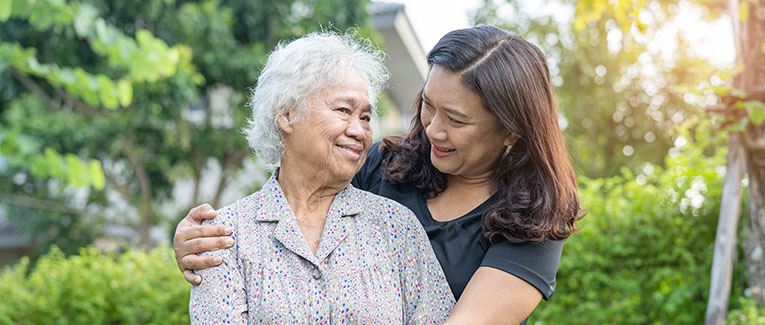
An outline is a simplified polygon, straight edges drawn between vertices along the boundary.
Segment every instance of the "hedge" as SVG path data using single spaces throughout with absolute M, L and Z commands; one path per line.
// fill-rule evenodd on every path
M 564 245 L 562 261 L 558 272 L 556 292 L 548 302 L 542 302 L 530 319 L 529 324 L 702 324 L 704 320 L 709 288 L 709 281 L 724 172 L 726 150 L 714 150 L 724 146 L 725 138 L 707 138 L 708 130 L 699 130 L 694 134 L 686 131 L 681 135 L 692 141 L 666 158 L 665 168 L 648 164 L 635 173 L 625 168 L 619 176 L 599 179 L 582 179 L 580 183 L 581 202 L 588 214 L 581 222 L 581 231 L 571 236 Z M 737 283 L 743 283 L 743 258 L 734 267 L 734 283 L 731 301 L 734 309 L 740 305 L 739 298 L 743 291 Z
M 120 254 L 105 254 L 93 248 L 83 248 L 78 255 L 66 257 L 56 247 L 40 258 L 31 270 L 28 259 L 24 259 L 16 265 L 6 268 L 0 275 L 0 324 L 188 324 L 189 285 L 184 281 L 174 262 L 173 253 L 169 247 L 163 246 L 148 252 L 133 250 Z

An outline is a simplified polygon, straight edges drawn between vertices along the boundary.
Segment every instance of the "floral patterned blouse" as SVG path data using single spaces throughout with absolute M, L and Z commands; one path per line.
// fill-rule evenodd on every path
M 202 284 L 192 287 L 189 309 L 192 323 L 363 323 L 367 324 L 444 323 L 455 301 L 424 230 L 412 212 L 395 201 L 349 186 L 336 195 L 329 210 L 319 246 L 315 255 L 309 248 L 276 178 L 272 176 L 260 190 L 220 210 L 216 218 L 205 223 L 233 226 L 234 247 L 204 254 L 222 255 L 223 264 L 197 272 L 204 278 Z

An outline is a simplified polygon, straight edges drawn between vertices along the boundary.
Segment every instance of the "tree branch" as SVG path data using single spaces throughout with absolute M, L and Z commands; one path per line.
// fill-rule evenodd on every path
M 226 158 L 222 166 L 221 172 L 221 176 L 217 186 L 216 193 L 212 202 L 214 207 L 219 205 L 220 198 L 227 182 L 230 173 L 230 168 L 235 165 L 238 165 L 246 156 L 249 151 L 247 150 L 238 150 L 233 153 Z
M 59 88 L 54 88 L 57 94 L 65 100 L 69 105 L 82 112 L 92 115 L 100 114 L 101 111 L 87 104 L 81 100 L 73 97 L 71 95 Z
M 16 79 L 20 81 L 26 88 L 34 93 L 44 101 L 48 107 L 56 110 L 60 110 L 61 106 L 57 103 L 36 83 L 28 76 L 20 72 L 13 67 L 9 69 Z
M 194 182 L 192 202 L 192 206 L 198 205 L 199 195 L 199 189 L 201 178 L 201 173 L 203 166 L 203 162 L 200 157 L 199 153 L 193 145 L 192 146 L 191 153 L 194 165 Z
M 130 199 L 132 196 L 128 187 L 123 184 L 118 183 L 117 180 L 112 177 L 109 173 L 105 172 L 104 171 L 104 175 L 106 180 L 109 185 L 119 192 L 126 201 L 130 201 Z
M 721 98 L 721 102 L 728 105 L 732 105 L 738 101 L 747 101 L 752 100 L 765 101 L 765 88 L 753 88 L 751 89 L 746 89 L 745 92 L 746 92 L 745 96 L 726 95 Z
M 144 246 L 148 250 L 151 246 L 150 233 L 149 233 L 152 223 L 153 215 L 152 202 L 151 183 L 143 163 L 139 160 L 132 141 L 133 136 L 131 132 L 130 138 L 123 141 L 123 146 L 129 162 L 135 173 L 139 181 L 142 201 L 139 207 L 141 218 L 140 232 Z
M 44 101 L 48 107 L 55 110 L 59 110 L 63 107 L 57 102 L 31 78 L 25 74 L 22 73 L 13 67 L 9 68 L 13 75 L 28 89 L 34 93 Z M 68 105 L 84 113 L 92 115 L 102 113 L 98 109 L 88 105 L 82 101 L 71 96 L 71 95 L 57 87 L 53 87 L 53 88 L 57 95 L 63 99 Z
M 143 198 L 147 202 L 151 202 L 151 184 L 147 173 L 143 164 L 139 161 L 137 153 L 135 151 L 134 146 L 132 140 L 127 139 L 123 141 L 123 146 L 128 159 L 128 161 L 133 168 L 138 178 L 141 189 L 141 194 Z
M 72 208 L 64 204 L 54 201 L 22 196 L 0 192 L 0 201 L 4 202 L 7 204 L 26 207 L 34 209 L 39 209 L 43 210 L 67 213 L 82 215 L 86 212 L 83 210 Z
M 750 136 L 749 132 L 743 131 L 745 132 L 739 132 L 742 134 L 743 142 L 744 147 L 748 149 L 748 151 L 765 151 L 765 138 L 759 137 L 761 138 L 752 139 L 751 134 Z

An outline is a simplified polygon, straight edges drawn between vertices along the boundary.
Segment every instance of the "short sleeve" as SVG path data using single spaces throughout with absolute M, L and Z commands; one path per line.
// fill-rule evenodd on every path
M 394 227 L 399 228 L 396 232 L 404 236 L 397 236 L 399 264 L 401 272 L 401 283 L 404 312 L 404 324 L 440 324 L 445 322 L 455 303 L 454 297 L 424 230 L 412 212 L 401 205 L 397 210 L 401 217 Z
M 509 273 L 522 279 L 538 289 L 543 296 L 545 300 L 549 299 L 555 290 L 556 284 L 556 275 L 560 261 L 564 241 L 547 241 L 540 243 L 532 243 L 516 244 L 503 240 L 491 245 L 480 265 L 498 269 Z
M 352 185 L 357 188 L 374 193 L 377 193 L 380 186 L 382 174 L 381 175 L 382 167 L 383 153 L 379 142 L 375 142 L 370 148 L 367 154 L 366 160 L 364 164 L 354 177 L 352 181 Z
M 244 278 L 239 261 L 237 248 L 239 244 L 237 237 L 239 230 L 237 226 L 237 202 L 227 207 L 219 210 L 216 218 L 204 221 L 203 225 L 226 225 L 234 228 L 232 236 L 236 244 L 230 248 L 209 252 L 204 252 L 199 255 L 217 255 L 223 257 L 223 262 L 218 266 L 196 271 L 202 278 L 202 284 L 192 286 L 189 305 L 190 319 L 190 324 L 207 324 L 214 323 L 247 324 L 247 303 Z

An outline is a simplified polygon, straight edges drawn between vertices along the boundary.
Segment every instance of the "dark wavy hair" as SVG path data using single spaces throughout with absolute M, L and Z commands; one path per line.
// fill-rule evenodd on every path
M 444 36 L 427 55 L 428 66 L 438 65 L 461 75 L 462 84 L 482 97 L 484 106 L 497 117 L 503 127 L 519 137 L 517 141 L 498 163 L 491 180 L 495 193 L 482 217 L 483 234 L 491 243 L 503 238 L 515 243 L 534 242 L 565 239 L 576 229 L 575 222 L 583 217 L 577 191 L 578 185 L 558 123 L 558 114 L 549 80 L 549 72 L 544 55 L 537 47 L 515 34 L 489 25 L 452 31 Z M 435 197 L 448 186 L 446 175 L 437 170 L 430 161 L 431 146 L 420 118 L 422 100 L 420 92 L 414 103 L 415 114 L 412 120 L 412 127 L 408 135 L 383 138 L 382 149 L 385 153 L 383 165 L 384 176 L 391 184 L 410 184 L 421 190 L 427 199 Z

